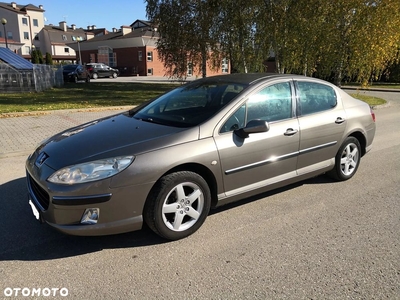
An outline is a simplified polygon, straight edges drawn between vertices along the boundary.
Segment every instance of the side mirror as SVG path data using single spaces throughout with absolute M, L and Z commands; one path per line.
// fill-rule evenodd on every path
M 246 127 L 233 131 L 236 135 L 244 139 L 249 137 L 249 134 L 256 133 L 266 132 L 269 131 L 270 127 L 268 123 L 268 122 L 261 120 L 252 120 L 247 123 Z

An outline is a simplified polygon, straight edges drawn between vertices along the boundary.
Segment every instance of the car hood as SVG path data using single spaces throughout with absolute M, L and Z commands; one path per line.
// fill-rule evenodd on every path
M 63 167 L 84 162 L 100 159 L 126 155 L 134 155 L 198 139 L 199 128 L 179 128 L 170 126 L 166 126 L 142 121 L 134 118 L 127 113 L 121 114 L 97 120 L 66 130 L 44 141 L 35 152 L 35 157 L 44 151 L 47 157 L 44 163 L 53 169 L 57 170 Z

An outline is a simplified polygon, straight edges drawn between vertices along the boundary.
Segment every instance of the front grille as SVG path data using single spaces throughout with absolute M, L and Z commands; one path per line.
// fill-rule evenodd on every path
M 31 176 L 28 173 L 27 175 L 28 179 L 30 188 L 30 192 L 32 193 L 36 200 L 37 200 L 44 210 L 47 210 L 49 205 L 49 195 L 41 186 L 37 184 L 35 180 L 33 180 Z

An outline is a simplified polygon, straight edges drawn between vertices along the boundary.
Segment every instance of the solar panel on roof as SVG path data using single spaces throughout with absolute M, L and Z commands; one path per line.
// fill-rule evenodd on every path
M 33 68 L 33 64 L 22 57 L 14 53 L 14 52 L 7 48 L 0 48 L 0 59 L 10 65 L 16 69 L 23 70 L 28 70 L 26 69 L 32 70 Z

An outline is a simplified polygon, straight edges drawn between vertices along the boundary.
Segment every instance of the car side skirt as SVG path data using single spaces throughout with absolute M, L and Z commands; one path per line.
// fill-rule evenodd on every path
M 218 194 L 218 200 L 217 207 L 223 205 L 255 195 L 261 193 L 269 191 L 303 180 L 320 175 L 330 170 L 334 167 L 335 159 L 331 157 L 331 159 L 291 172 L 278 176 L 259 182 L 233 190 L 227 192 L 223 194 Z

